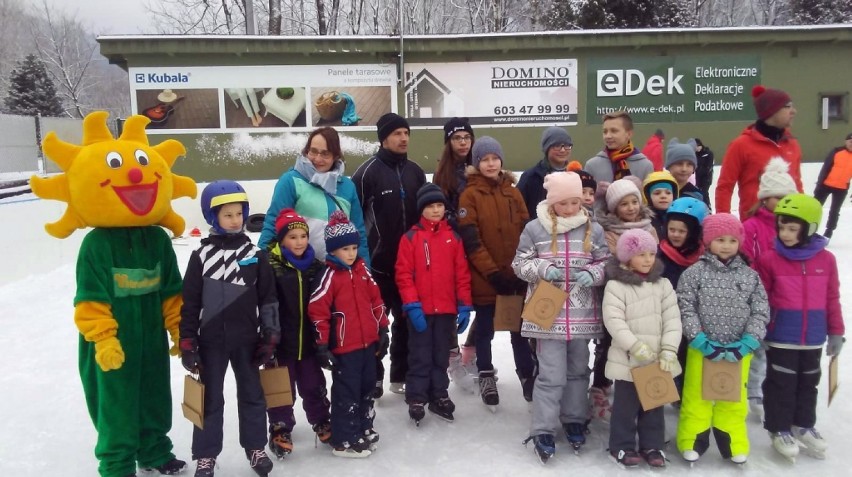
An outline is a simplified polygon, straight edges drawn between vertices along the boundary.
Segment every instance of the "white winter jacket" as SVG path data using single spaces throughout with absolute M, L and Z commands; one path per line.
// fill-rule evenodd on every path
M 668 279 L 661 276 L 663 266 L 660 261 L 656 261 L 650 273 L 644 277 L 622 267 L 614 257 L 606 263 L 606 273 L 608 280 L 603 297 L 603 320 L 607 330 L 612 336 L 612 345 L 609 350 L 605 372 L 606 378 L 633 382 L 630 370 L 641 365 L 632 358 L 630 351 L 640 340 L 658 354 L 664 349 L 676 353 L 681 342 L 682 330 L 680 314 L 675 293 Z M 681 367 L 677 362 L 672 376 L 681 375 Z

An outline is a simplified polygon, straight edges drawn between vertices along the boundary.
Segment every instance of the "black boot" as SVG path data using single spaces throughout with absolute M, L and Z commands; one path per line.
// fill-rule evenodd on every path
M 455 409 L 455 405 L 449 397 L 446 397 L 431 401 L 428 406 L 428 410 L 439 417 L 450 422 L 454 421 L 453 413 Z
M 175 458 L 157 467 L 144 469 L 149 472 L 158 471 L 162 475 L 175 475 L 181 473 L 186 467 L 186 462 Z

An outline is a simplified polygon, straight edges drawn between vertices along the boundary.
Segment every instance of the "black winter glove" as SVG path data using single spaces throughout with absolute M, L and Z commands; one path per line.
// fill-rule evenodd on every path
M 316 355 L 321 367 L 333 371 L 338 364 L 337 358 L 333 354 L 329 349 L 327 345 L 318 345 Z
M 185 338 L 180 339 L 179 346 L 181 353 L 181 361 L 184 368 L 190 373 L 197 374 L 201 372 L 201 363 L 196 340 L 192 338 Z
M 389 347 L 390 341 L 388 332 L 388 328 L 384 327 L 379 330 L 379 340 L 376 355 L 379 359 L 383 359 L 387 355 Z
M 278 344 L 280 341 L 280 333 L 276 331 L 269 331 L 264 332 L 257 346 L 252 364 L 257 367 L 264 365 L 272 361 Z

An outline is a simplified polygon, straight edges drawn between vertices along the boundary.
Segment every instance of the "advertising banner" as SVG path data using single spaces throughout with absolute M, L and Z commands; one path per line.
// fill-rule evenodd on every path
M 397 109 L 396 65 L 294 65 L 191 67 L 149 67 L 129 69 L 132 112 L 146 116 L 152 121 L 148 128 L 151 132 L 186 133 L 248 131 L 254 132 L 305 131 L 321 126 L 333 126 L 344 131 L 373 130 L 380 115 Z
M 746 121 L 755 119 L 751 96 L 751 88 L 760 83 L 761 61 L 759 55 L 728 55 L 724 56 L 686 56 L 678 57 L 590 59 L 588 63 L 587 80 L 587 122 L 600 125 L 603 114 L 622 109 L 627 110 L 635 122 L 647 123 L 717 121 Z
M 472 125 L 498 125 L 502 126 L 540 124 L 573 125 L 577 123 L 577 59 L 547 59 L 537 60 L 449 63 L 413 63 L 405 65 L 405 93 L 406 115 L 412 126 L 442 126 L 451 116 L 468 117 Z

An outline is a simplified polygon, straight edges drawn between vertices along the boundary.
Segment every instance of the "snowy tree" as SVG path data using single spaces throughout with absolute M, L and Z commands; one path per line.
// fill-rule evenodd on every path
M 12 114 L 35 116 L 36 115 L 57 117 L 65 114 L 54 84 L 47 72 L 44 64 L 37 56 L 30 54 L 17 63 L 10 76 L 10 85 L 8 93 L 4 100 L 7 111 Z
M 790 5 L 790 23 L 798 25 L 827 24 L 852 23 L 852 0 L 791 0 Z
M 691 27 L 696 25 L 696 17 L 690 0 L 554 0 L 551 5 L 550 14 L 546 17 L 545 24 L 551 30 L 577 29 L 614 29 L 639 28 Z

